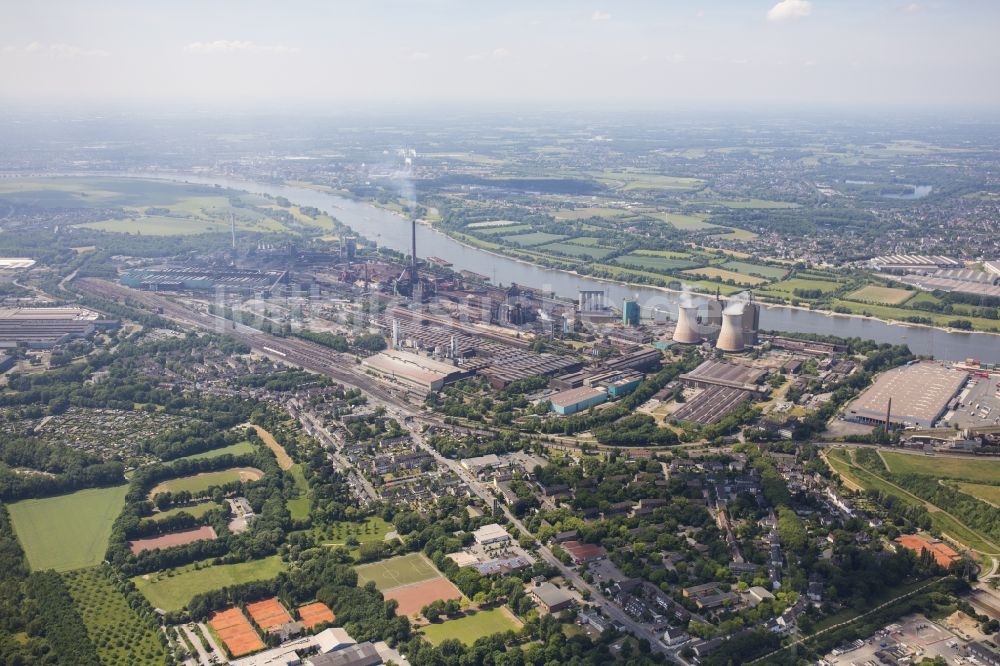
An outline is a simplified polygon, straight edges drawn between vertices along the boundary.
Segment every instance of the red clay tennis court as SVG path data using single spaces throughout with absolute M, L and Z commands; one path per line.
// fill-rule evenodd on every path
M 387 590 L 383 593 L 386 600 L 393 599 L 398 601 L 397 616 L 410 616 L 416 614 L 425 606 L 434 601 L 439 600 L 461 599 L 463 595 L 458 588 L 445 578 L 439 577 L 431 580 L 398 587 Z
M 264 644 L 242 611 L 237 608 L 231 608 L 227 610 L 215 613 L 207 623 L 223 642 L 233 657 L 238 657 L 265 648 Z
M 298 614 L 304 627 L 308 629 L 311 629 L 325 622 L 333 622 L 336 618 L 332 610 L 327 606 L 320 602 L 315 602 L 298 608 Z
M 292 622 L 291 616 L 277 598 L 271 598 L 251 603 L 246 605 L 246 609 L 255 623 L 265 631 Z

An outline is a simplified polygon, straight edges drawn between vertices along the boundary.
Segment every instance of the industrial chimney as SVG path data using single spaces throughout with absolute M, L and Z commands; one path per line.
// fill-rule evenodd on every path
M 723 312 L 722 319 L 722 326 L 716 346 L 719 350 L 730 352 L 741 352 L 745 350 L 742 322 L 743 317 L 742 313 L 729 313 Z
M 683 305 L 679 305 L 677 322 L 672 341 L 683 344 L 698 344 L 701 340 L 701 335 L 698 329 L 697 316 L 697 305 Z

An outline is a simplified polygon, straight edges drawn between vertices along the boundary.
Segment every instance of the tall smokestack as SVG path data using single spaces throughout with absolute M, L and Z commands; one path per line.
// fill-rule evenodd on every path
M 411 298 L 416 298 L 417 270 L 416 234 L 416 217 L 411 218 L 411 261 L 410 282 Z
M 740 352 L 744 351 L 744 339 L 742 327 L 742 313 L 727 312 L 723 312 L 722 319 L 722 326 L 716 347 L 720 350 L 730 352 Z

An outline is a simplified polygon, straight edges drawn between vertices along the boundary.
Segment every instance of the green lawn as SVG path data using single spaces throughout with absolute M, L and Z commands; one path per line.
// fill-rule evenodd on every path
M 788 202 L 769 200 L 753 199 L 733 200 L 726 200 L 718 199 L 692 202 L 690 203 L 699 204 L 721 206 L 733 209 L 771 209 L 798 208 L 799 204 Z
M 221 509 L 221 505 L 211 501 L 188 506 L 175 508 L 152 514 L 148 519 L 156 521 L 163 520 L 182 512 L 190 514 L 196 518 L 200 518 L 213 509 Z
M 461 618 L 423 627 L 420 631 L 431 644 L 437 645 L 448 639 L 456 639 L 467 645 L 471 645 L 480 638 L 511 630 L 517 631 L 522 625 L 504 606 L 493 610 L 482 611 Z
M 818 290 L 825 294 L 834 292 L 843 286 L 840 282 L 823 280 L 807 279 L 796 277 L 769 285 L 763 290 L 767 292 L 777 292 L 787 297 L 793 297 L 796 289 L 805 290 Z
M 188 460 L 207 459 L 219 457 L 223 455 L 233 455 L 235 456 L 254 453 L 255 449 L 254 445 L 248 441 L 243 441 L 228 446 L 203 452 L 177 459 L 180 460 Z
M 694 268 L 684 271 L 684 275 L 690 275 L 710 280 L 716 278 L 726 281 L 732 280 L 736 284 L 741 284 L 751 286 L 757 286 L 768 282 L 767 278 L 757 277 L 713 266 Z
M 958 483 L 959 490 L 976 498 L 989 503 L 1000 508 L 1000 486 L 971 483 Z
M 527 224 L 511 224 L 513 225 L 494 227 L 482 227 L 474 229 L 475 233 L 485 235 L 496 235 L 509 234 L 513 232 L 525 231 L 531 228 L 531 226 Z M 466 229 L 470 229 L 470 227 L 466 227 Z
M 570 210 L 560 210 L 553 213 L 553 217 L 558 220 L 574 220 L 587 219 L 593 217 L 611 218 L 624 215 L 631 214 L 628 210 L 618 208 L 596 207 L 588 207 L 584 208 L 577 208 Z
M 684 231 L 700 231 L 708 229 L 717 229 L 722 227 L 706 222 L 706 215 L 696 215 L 673 213 L 666 213 L 664 216 L 665 221 L 677 229 Z
M 101 663 L 107 666 L 124 666 L 163 665 L 167 658 L 167 653 L 160 641 L 155 623 L 143 619 L 130 607 L 126 599 L 99 568 L 89 568 L 63 575 L 70 594 L 87 630 L 88 635 L 95 646 Z
M 914 455 L 882 450 L 881 454 L 891 472 L 898 474 L 918 474 L 942 478 L 950 478 L 968 482 L 1000 482 L 1000 461 L 968 458 Z
M 218 565 L 211 565 L 209 560 L 138 577 L 132 579 L 138 590 L 143 593 L 154 607 L 167 611 L 180 610 L 196 595 L 228 586 L 273 578 L 287 568 L 278 555 L 258 560 L 234 564 Z
M 189 219 L 161 216 L 144 216 L 134 219 L 117 219 L 86 223 L 77 226 L 107 232 L 134 234 L 152 236 L 191 235 L 206 233 L 219 233 L 228 231 L 227 227 L 220 223 L 210 222 L 197 219 Z
M 250 467 L 241 467 L 204 473 L 167 480 L 156 485 L 150 492 L 149 497 L 154 497 L 157 493 L 168 492 L 176 493 L 186 490 L 196 496 L 209 488 L 241 480 L 257 480 L 263 476 L 263 472 L 256 468 Z
M 25 500 L 8 505 L 14 528 L 33 570 L 54 569 L 58 571 L 68 571 L 99 564 L 105 555 L 113 523 L 123 508 L 127 485 L 117 487 L 89 489 L 54 497 Z
M 429 560 L 420 553 L 409 554 L 355 567 L 357 572 L 360 586 L 372 580 L 380 590 L 389 589 L 396 587 L 433 579 L 441 575 Z
M 298 491 L 298 496 L 287 501 L 287 506 L 293 520 L 304 520 L 308 518 L 311 505 L 310 489 L 300 464 L 295 464 L 288 470 L 294 479 L 296 488 Z
M 870 302 L 886 305 L 898 305 L 904 302 L 914 295 L 915 291 L 909 291 L 904 289 L 885 287 L 874 285 L 867 285 L 845 296 L 844 298 L 857 301 Z

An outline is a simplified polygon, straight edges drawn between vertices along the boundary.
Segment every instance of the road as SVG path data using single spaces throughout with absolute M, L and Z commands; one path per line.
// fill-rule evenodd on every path
M 347 386 L 361 389 L 372 402 L 381 405 L 402 424 L 409 416 L 413 421 L 411 432 L 416 443 L 433 456 L 441 467 L 452 469 L 489 507 L 496 497 L 456 461 L 445 458 L 430 446 L 419 431 L 418 424 L 441 426 L 441 422 L 424 414 L 404 399 L 394 394 L 358 370 L 355 356 L 337 352 L 316 343 L 295 338 L 279 337 L 237 324 L 178 303 L 162 295 L 133 289 L 100 279 L 84 278 L 75 282 L 75 287 L 99 297 L 141 306 L 183 326 L 212 331 L 239 340 L 254 350 L 286 363 L 327 376 Z M 659 635 L 630 617 L 619 607 L 613 604 L 596 588 L 587 583 L 577 571 L 558 560 L 545 544 L 539 544 L 538 554 L 544 561 L 557 569 L 577 590 L 590 592 L 590 602 L 599 606 L 604 613 L 638 638 L 647 640 L 652 649 L 685 663 L 676 650 L 668 649 L 661 641 Z M 333 439 L 315 418 L 306 420 L 325 442 L 332 443 Z M 503 505 L 504 516 L 526 536 L 532 533 Z M 376 497 L 375 491 L 360 474 L 356 473 L 366 490 Z M 349 462 L 335 453 L 335 460 L 348 469 L 353 469 Z

